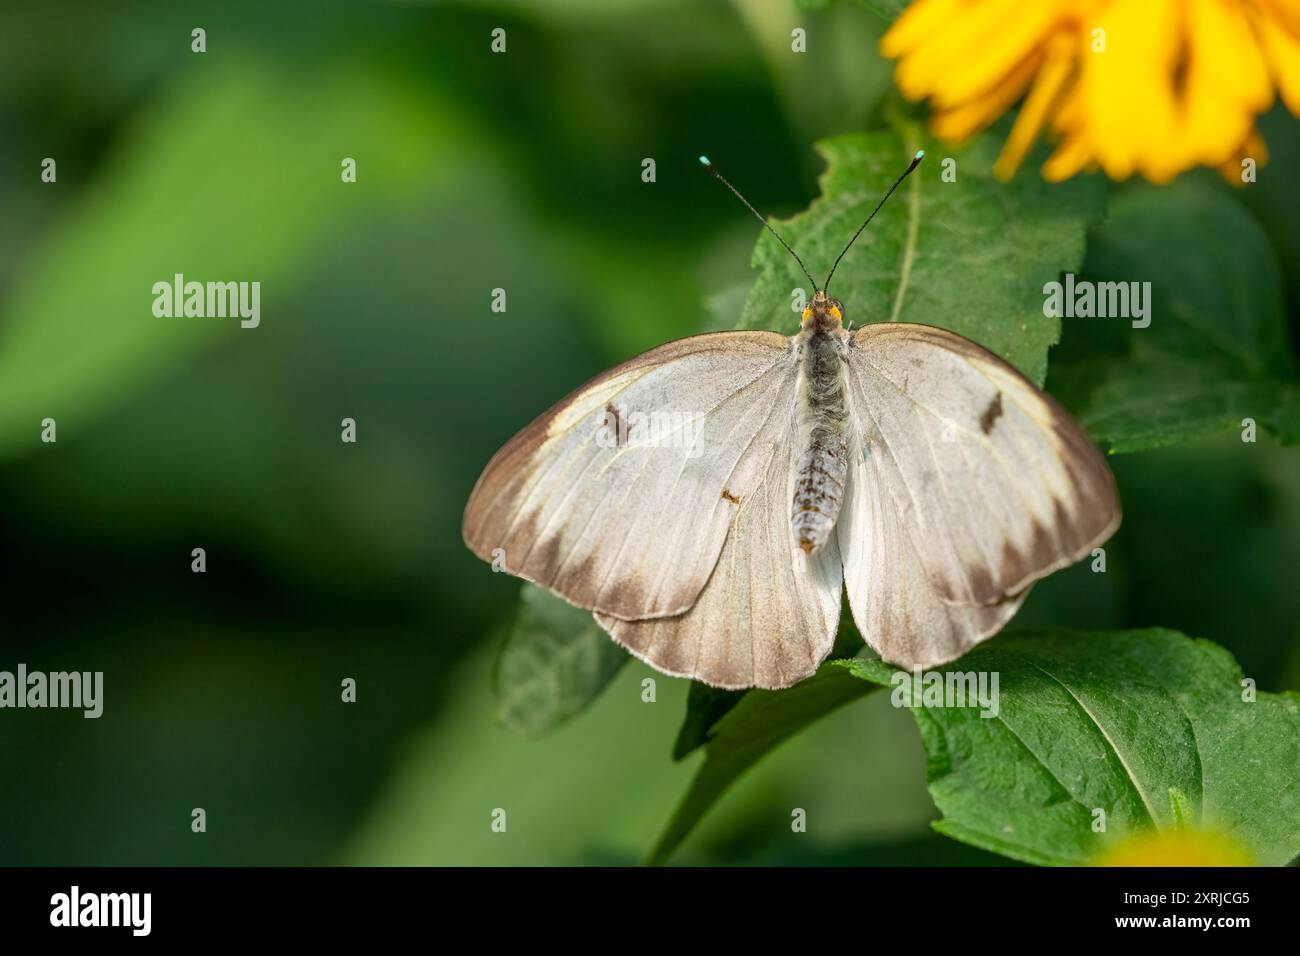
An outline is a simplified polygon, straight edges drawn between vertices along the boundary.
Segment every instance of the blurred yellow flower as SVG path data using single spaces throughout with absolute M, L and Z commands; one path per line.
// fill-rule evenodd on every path
M 1165 831 L 1148 831 L 1130 837 L 1117 844 L 1097 860 L 1097 865 L 1116 867 L 1163 867 L 1250 866 L 1254 863 L 1245 849 L 1225 835 L 1209 831 L 1179 828 Z
M 1292 113 L 1300 116 L 1300 0 L 914 0 L 882 39 L 882 53 L 897 60 L 896 81 L 905 97 L 932 100 L 934 133 L 942 139 L 960 140 L 986 127 L 1024 95 L 1024 101 L 994 172 L 1009 179 L 1045 126 L 1057 137 L 1057 148 L 1042 169 L 1044 177 L 1055 182 L 1097 165 L 1117 181 L 1136 173 L 1160 183 L 1195 165 L 1217 166 L 1227 175 L 1239 176 L 1241 158 L 1266 159 L 1265 147 L 1255 131 L 1255 117 L 1270 106 L 1276 89 Z

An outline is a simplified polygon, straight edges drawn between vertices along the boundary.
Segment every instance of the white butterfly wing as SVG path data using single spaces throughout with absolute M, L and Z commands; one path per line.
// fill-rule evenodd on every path
M 847 380 L 853 428 L 845 506 L 837 526 L 851 608 L 862 634 L 885 658 L 908 667 L 924 667 L 949 661 L 1004 626 L 1034 581 L 1081 558 L 1118 528 L 1120 513 L 1113 477 L 1097 449 L 1057 405 L 1001 359 L 960 336 L 929 326 L 882 322 L 854 332 L 848 352 Z
M 835 533 L 843 559 L 844 575 L 854 621 L 863 637 L 884 659 L 910 669 L 931 667 L 953 660 L 980 641 L 999 631 L 1020 607 L 1026 592 L 993 605 L 967 605 L 946 601 L 926 574 L 923 559 L 913 542 L 904 514 L 889 491 L 890 473 L 869 457 L 863 459 L 861 443 L 849 442 L 850 459 L 843 507 Z
M 629 622 L 597 613 L 597 621 L 628 651 L 667 674 L 692 678 L 722 688 L 785 688 L 813 674 L 832 648 L 839 621 L 842 589 L 841 559 L 834 538 L 810 557 L 796 547 L 790 523 L 798 449 L 794 442 L 795 393 L 791 390 L 779 399 L 792 416 L 760 484 L 739 504 L 737 516 L 709 581 L 691 610 L 679 616 Z
M 462 531 L 469 548 L 487 561 L 498 555 L 508 571 L 550 589 L 576 605 L 628 620 L 681 614 L 691 607 L 709 579 L 738 508 L 762 481 L 788 419 L 798 369 L 788 338 L 771 332 L 746 331 L 698 335 L 656 348 L 599 376 L 566 397 L 524 429 L 494 456 L 477 482 L 466 508 Z

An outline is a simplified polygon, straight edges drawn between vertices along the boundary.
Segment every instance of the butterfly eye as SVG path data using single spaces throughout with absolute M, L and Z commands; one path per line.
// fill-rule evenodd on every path
M 829 311 L 834 318 L 838 321 L 842 321 L 842 312 L 838 307 L 832 306 Z
M 801 318 L 805 321 L 809 319 L 812 315 L 812 311 L 811 307 L 805 307 L 805 309 L 803 310 Z

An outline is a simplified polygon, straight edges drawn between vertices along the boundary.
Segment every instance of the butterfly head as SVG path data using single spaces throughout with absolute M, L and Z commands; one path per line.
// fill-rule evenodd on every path
M 842 303 L 828 296 L 827 291 L 838 266 L 850 249 L 891 195 L 908 175 L 915 170 L 925 155 L 924 150 L 918 150 L 908 166 L 890 187 L 835 260 L 825 282 L 818 288 L 815 280 L 793 248 L 729 181 L 718 172 L 706 156 L 699 156 L 699 162 L 742 202 L 795 260 L 812 288 L 817 289 L 813 299 L 802 312 L 802 326 L 803 330 L 829 331 L 842 326 L 844 311 Z
M 803 330 L 826 331 L 841 327 L 844 316 L 844 306 L 839 300 L 829 297 L 824 290 L 818 290 L 802 312 L 802 326 Z

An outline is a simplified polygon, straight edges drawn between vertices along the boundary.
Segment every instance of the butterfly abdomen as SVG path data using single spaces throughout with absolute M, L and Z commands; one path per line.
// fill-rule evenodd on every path
M 802 367 L 799 386 L 798 430 L 801 452 L 796 472 L 791 524 L 795 542 L 805 553 L 812 553 L 824 544 L 832 532 L 841 507 L 846 475 L 847 410 L 843 361 L 839 341 L 831 334 L 816 331 L 805 340 L 802 350 Z

